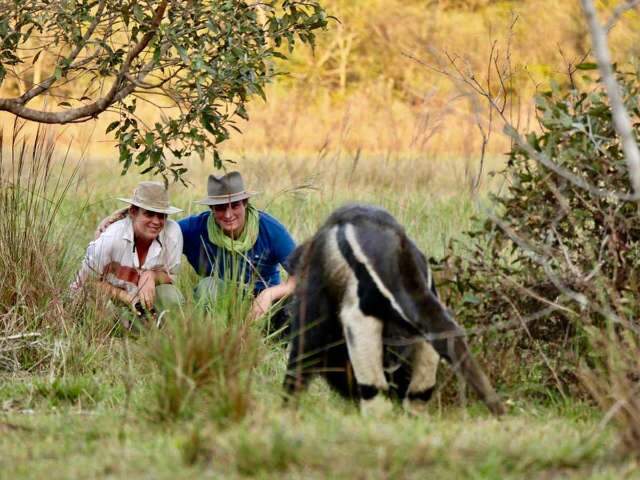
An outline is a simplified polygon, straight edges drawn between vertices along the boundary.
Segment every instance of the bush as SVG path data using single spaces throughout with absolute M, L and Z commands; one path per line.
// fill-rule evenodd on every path
M 640 223 L 638 219 L 638 203 L 624 198 L 630 193 L 628 174 L 620 141 L 613 127 L 608 100 L 600 85 L 585 77 L 581 85 L 565 89 L 555 87 L 536 96 L 539 130 L 526 134 L 527 144 L 562 168 L 562 174 L 550 170 L 531 157 L 527 150 L 514 145 L 509 153 L 507 167 L 500 174 L 507 189 L 493 197 L 494 216 L 469 234 L 461 247 L 466 253 L 461 256 L 449 256 L 439 264 L 445 270 L 448 301 L 469 329 L 479 335 L 484 353 L 493 368 L 494 381 L 516 383 L 543 395 L 586 394 L 577 374 L 582 362 L 594 367 L 604 356 L 604 352 L 593 347 L 593 332 L 606 332 L 611 320 L 618 323 L 637 318 L 640 312 L 638 266 L 640 262 Z M 617 73 L 628 110 L 638 131 L 640 90 L 637 73 Z M 586 189 L 576 184 L 575 177 L 592 186 Z

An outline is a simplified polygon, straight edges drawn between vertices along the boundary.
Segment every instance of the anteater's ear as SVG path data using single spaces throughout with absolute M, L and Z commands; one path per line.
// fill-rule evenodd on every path
M 400 246 L 398 254 L 399 270 L 403 284 L 409 293 L 422 294 L 429 289 L 428 280 L 428 271 L 423 271 L 424 268 L 428 269 L 423 259 L 420 257 L 421 253 L 406 236 L 400 236 Z
M 296 247 L 296 248 L 289 256 L 286 261 L 288 271 L 294 273 L 301 267 L 305 260 L 306 254 L 312 241 L 308 240 L 303 243 Z

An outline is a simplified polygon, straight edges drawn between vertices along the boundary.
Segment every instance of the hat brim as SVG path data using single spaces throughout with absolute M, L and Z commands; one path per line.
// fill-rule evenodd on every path
M 217 205 L 225 204 L 246 199 L 259 194 L 259 192 L 246 191 L 240 192 L 234 194 L 217 196 L 210 196 L 203 199 L 195 202 L 197 204 L 212 206 Z
M 151 211 L 158 213 L 171 214 L 182 212 L 184 210 L 174 207 L 170 206 L 166 208 L 160 208 L 141 203 L 133 200 L 134 199 L 122 198 L 116 198 L 119 200 L 146 210 Z

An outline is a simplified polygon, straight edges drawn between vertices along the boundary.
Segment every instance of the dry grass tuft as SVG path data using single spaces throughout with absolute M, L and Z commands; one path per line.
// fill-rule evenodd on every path
M 63 237 L 65 233 L 57 218 L 65 196 L 72 183 L 73 175 L 66 179 L 56 173 L 57 167 L 55 160 L 56 140 L 47 134 L 46 128 L 38 128 L 33 138 L 29 139 L 21 135 L 22 124 L 15 121 L 10 141 L 6 141 L 5 132 L 0 130 L 0 235 L 0 365 L 7 369 L 30 368 L 37 366 L 45 356 L 51 355 L 44 340 L 45 330 L 52 331 L 67 329 L 73 316 L 73 308 L 67 308 L 63 300 L 68 284 L 67 260 L 69 251 Z M 66 162 L 66 155 L 62 160 L 61 169 Z
M 228 289 L 213 307 L 187 305 L 183 311 L 170 320 L 165 330 L 157 332 L 148 339 L 147 353 L 151 360 L 156 373 L 152 385 L 154 404 L 152 409 L 153 416 L 163 421 L 192 417 L 197 410 L 204 410 L 211 419 L 220 424 L 239 421 L 247 414 L 253 402 L 252 373 L 260 360 L 263 346 L 260 332 L 246 319 L 250 299 L 240 290 Z

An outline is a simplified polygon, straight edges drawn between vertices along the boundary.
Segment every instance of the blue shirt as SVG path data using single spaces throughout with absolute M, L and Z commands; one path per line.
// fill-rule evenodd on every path
M 230 264 L 230 259 L 227 251 L 213 244 L 209 239 L 207 231 L 207 222 L 212 212 L 206 211 L 177 221 L 182 231 L 183 239 L 183 253 L 197 273 L 202 276 L 208 276 L 217 270 L 218 277 L 223 279 L 234 274 L 228 272 L 225 278 L 225 269 L 232 265 L 237 266 L 239 272 L 244 272 L 244 281 L 248 283 L 255 279 L 254 293 L 258 293 L 266 288 L 280 283 L 280 274 L 278 266 L 281 265 L 290 274 L 290 267 L 286 261 L 295 248 L 295 243 L 288 231 L 279 221 L 265 212 L 259 211 L 259 231 L 257 239 L 253 247 L 234 262 Z

